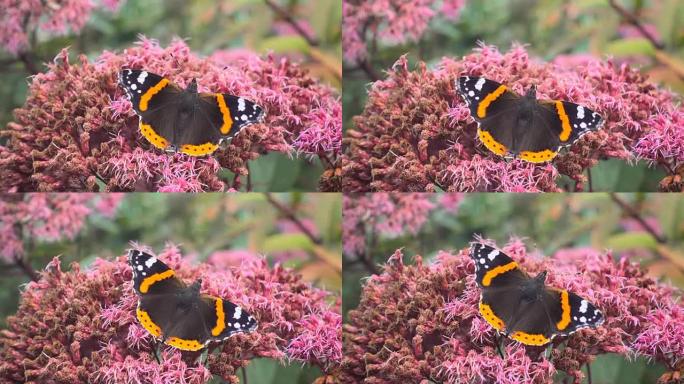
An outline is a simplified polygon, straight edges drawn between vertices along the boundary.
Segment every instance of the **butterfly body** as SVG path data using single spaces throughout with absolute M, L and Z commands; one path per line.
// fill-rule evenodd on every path
M 576 142 L 581 136 L 602 126 L 603 120 L 597 113 L 585 107 L 570 102 L 558 100 L 537 100 L 536 95 L 536 88 L 532 87 L 522 96 L 510 90 L 507 86 L 485 78 L 462 76 L 456 82 L 458 91 L 470 109 L 471 115 L 478 124 L 478 139 L 492 152 L 502 157 L 516 158 L 535 163 L 541 163 L 553 160 L 561 148 L 569 146 Z
M 547 344 L 556 336 L 569 335 L 582 328 L 599 326 L 604 320 L 602 313 L 591 303 L 572 292 L 546 286 L 546 270 L 531 278 L 521 270 L 516 262 L 504 253 L 492 247 L 475 242 L 471 247 L 470 256 L 475 263 L 475 279 L 481 290 L 479 312 L 486 321 L 501 334 L 526 345 L 541 346 Z
M 237 333 L 254 331 L 257 327 L 257 321 L 240 307 L 226 300 L 200 293 L 201 279 L 188 286 L 175 276 L 175 272 L 154 256 L 138 250 L 130 250 L 128 257 L 128 261 L 133 271 L 133 287 L 139 298 L 136 314 L 138 321 L 151 335 L 167 344 L 182 350 L 195 351 L 202 349 L 213 341 L 222 341 Z
M 124 90 L 139 117 L 139 129 L 143 136 L 155 147 L 170 152 L 180 152 L 193 156 L 200 156 L 210 154 L 217 150 L 222 141 L 232 138 L 243 128 L 262 121 L 264 113 L 262 108 L 251 101 L 234 95 L 219 93 L 198 93 L 197 82 L 193 79 L 185 90 L 161 76 L 143 70 L 125 69 L 119 73 L 119 84 Z

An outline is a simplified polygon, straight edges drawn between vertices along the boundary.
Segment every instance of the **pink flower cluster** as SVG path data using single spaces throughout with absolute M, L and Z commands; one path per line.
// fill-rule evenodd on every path
M 343 8 L 344 25 L 342 38 L 344 49 L 344 58 L 349 62 L 354 63 L 365 59 L 367 55 L 367 40 L 379 38 L 382 42 L 389 44 L 400 44 L 410 41 L 418 41 L 425 31 L 431 19 L 440 14 L 448 19 L 453 20 L 457 18 L 466 0 L 446 0 L 442 1 L 428 0 L 360 0 L 358 1 L 344 1 Z
M 13 195 L 8 194 L 0 196 L 0 243 L 3 247 L 0 251 L 0 259 L 10 263 L 24 256 L 24 244 L 28 237 L 41 241 L 56 241 L 64 239 L 73 239 L 81 230 L 87 217 L 94 213 L 109 217 L 113 216 L 119 203 L 125 196 L 116 193 L 99 195 L 91 194 L 55 194 L 35 193 L 37 194 Z
M 66 34 L 70 30 L 75 32 L 83 28 L 96 4 L 94 0 L 53 0 L 48 2 L 39 0 L 1 0 L 0 7 L 3 11 L 0 15 L 0 45 L 11 54 L 16 55 L 28 47 L 31 34 L 39 29 L 54 36 Z M 120 4 L 120 0 L 104 0 L 101 4 L 111 11 L 115 11 Z
M 596 354 L 617 353 L 630 358 L 639 355 L 654 359 L 674 371 L 684 355 L 684 307 L 677 297 L 678 293 L 670 286 L 656 282 L 637 264 L 622 258 L 616 261 L 610 253 L 602 253 L 586 248 L 560 250 L 553 257 L 547 258 L 527 252 L 523 243 L 514 239 L 503 249 L 532 275 L 544 270 L 549 272 L 547 283 L 552 286 L 570 290 L 588 299 L 602 310 L 606 318 L 605 324 L 595 329 L 584 329 L 568 337 L 556 337 L 553 342 L 554 346 L 564 343 L 564 348 L 553 348 L 548 359 L 541 348 L 527 347 L 508 340 L 504 342 L 504 359 L 497 354 L 495 332 L 478 313 L 479 290 L 473 278 L 474 266 L 466 248 L 457 253 L 439 252 L 435 261 L 426 266 L 418 255 L 414 265 L 403 265 L 401 251 L 397 250 L 390 258 L 382 274 L 371 276 L 365 285 L 359 307 L 349 312 L 349 322 L 343 326 L 344 352 L 342 377 L 344 382 L 357 382 L 363 379 L 377 383 L 404 382 L 485 383 L 552 383 L 557 372 L 563 372 L 579 383 L 584 376 L 582 366 L 592 362 Z
M 166 49 L 151 39 L 142 38 L 136 45 L 120 54 L 105 51 L 93 63 L 81 56 L 78 64 L 69 63 L 67 51 L 63 50 L 49 67 L 49 72 L 34 76 L 25 105 L 15 111 L 15 118 L 1 134 L 9 139 L 5 146 L 0 146 L 0 178 L 4 181 L 2 188 L 11 191 L 55 191 L 76 190 L 97 191 L 103 187 L 109 191 L 156 191 L 179 192 L 216 191 L 239 189 L 242 184 L 240 177 L 248 173 L 247 163 L 270 151 L 289 153 L 293 151 L 311 156 L 320 156 L 328 167 L 335 168 L 341 143 L 341 104 L 338 95 L 330 87 L 319 84 L 297 65 L 285 59 L 242 52 L 240 61 L 225 60 L 231 55 L 217 54 L 215 58 L 201 58 L 192 53 L 184 41 L 174 40 Z M 117 85 L 117 73 L 123 67 L 141 68 L 167 76 L 182 87 L 196 77 L 200 92 L 210 91 L 237 94 L 254 100 L 264 107 L 267 113 L 265 122 L 248 127 L 235 137 L 228 146 L 207 157 L 193 158 L 183 154 L 168 155 L 150 146 L 138 131 L 137 119 L 129 102 Z M 221 169 L 228 169 L 237 175 L 229 186 L 220 177 Z
M 366 237 L 371 233 L 394 237 L 404 234 L 416 234 L 428 219 L 428 215 L 437 206 L 432 201 L 433 197 L 425 194 L 415 193 L 392 194 L 382 192 L 370 194 L 343 196 L 343 245 L 345 253 L 350 255 L 364 252 L 366 248 Z
M 6 330 L 0 331 L 0 382 L 21 381 L 61 383 L 91 382 L 124 384 L 143 383 L 208 383 L 214 374 L 227 382 L 238 383 L 236 371 L 254 358 L 261 357 L 315 364 L 327 371 L 339 366 L 341 358 L 341 321 L 339 299 L 334 306 L 335 296 L 304 282 L 299 275 L 278 265 L 270 268 L 264 260 L 256 256 L 242 258 L 239 268 L 231 269 L 208 264 L 192 265 L 182 258 L 177 248 L 170 245 L 157 256 L 174 269 L 179 277 L 187 282 L 202 278 L 202 292 L 225 298 L 241 305 L 259 320 L 257 332 L 235 335 L 222 344 L 211 344 L 206 366 L 196 360 L 199 354 L 185 352 L 169 347 L 162 347 L 161 364 L 157 363 L 153 354 L 152 338 L 134 317 L 137 299 L 130 282 L 132 275 L 124 255 L 112 261 L 97 259 L 89 270 L 82 270 L 78 264 L 72 264 L 71 271 L 62 271 L 57 257 L 50 263 L 39 281 L 29 283 L 23 292 L 17 315 L 8 317 Z
M 406 57 L 401 57 L 390 70 L 387 79 L 373 83 L 364 113 L 354 119 L 354 128 L 347 131 L 346 144 L 348 148 L 343 158 L 343 190 L 352 192 L 373 191 L 505 191 L 516 192 L 561 191 L 557 181 L 560 175 L 566 175 L 575 181 L 575 190 L 582 190 L 587 180 L 583 172 L 602 159 L 644 159 L 663 166 L 672 174 L 684 161 L 684 134 L 680 129 L 684 120 L 684 108 L 673 93 L 657 88 L 636 70 L 608 61 L 587 58 L 568 66 L 565 59 L 556 63 L 546 63 L 531 59 L 523 46 L 514 45 L 510 51 L 503 53 L 490 46 L 483 46 L 461 60 L 444 58 L 436 70 L 430 70 L 422 63 L 413 71 L 409 70 Z M 505 161 L 485 149 L 476 138 L 476 126 L 465 104 L 458 95 L 454 82 L 460 75 L 485 76 L 504 83 L 520 94 L 535 84 L 539 98 L 569 100 L 586 106 L 600 113 L 607 121 L 602 129 L 587 135 L 557 157 L 553 163 L 537 165 L 518 160 Z

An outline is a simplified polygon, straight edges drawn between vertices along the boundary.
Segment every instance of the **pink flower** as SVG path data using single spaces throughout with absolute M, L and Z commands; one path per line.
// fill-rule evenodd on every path
M 599 354 L 616 353 L 629 357 L 640 354 L 666 365 L 673 371 L 684 355 L 684 307 L 673 288 L 656 282 L 637 264 L 622 258 L 616 261 L 611 254 L 584 248 L 561 250 L 550 258 L 527 252 L 520 239 L 513 239 L 503 250 L 517 261 L 526 272 L 533 275 L 543 270 L 548 271 L 547 285 L 573 291 L 598 306 L 606 317 L 605 324 L 595 329 L 585 329 L 567 337 L 556 337 L 552 345 L 565 344 L 562 349 L 554 348 L 548 358 L 537 349 L 508 340 L 504 342 L 505 359 L 497 354 L 495 332 L 481 317 L 478 311 L 479 289 L 474 280 L 474 266 L 466 248 L 455 254 L 441 251 L 428 266 L 417 256 L 414 265 L 403 265 L 401 251 L 397 250 L 390 258 L 382 274 L 371 276 L 366 282 L 358 308 L 349 312 L 348 323 L 343 326 L 344 351 L 342 380 L 346 382 L 368 381 L 379 382 L 420 382 L 424 380 L 447 383 L 474 382 L 518 383 L 523 382 L 552 383 L 557 372 L 561 372 L 580 382 L 584 376 L 581 367 L 590 362 Z
M 508 191 L 516 192 L 559 191 L 558 176 L 565 175 L 575 181 L 574 190 L 582 190 L 587 180 L 584 171 L 604 159 L 614 158 L 626 160 L 642 158 L 663 166 L 671 176 L 684 164 L 684 133 L 676 131 L 684 122 L 684 110 L 673 93 L 656 88 L 637 71 L 611 61 L 583 60 L 584 64 L 543 63 L 530 58 L 524 47 L 515 44 L 509 52 L 503 53 L 490 46 L 483 46 L 461 60 L 445 58 L 433 72 L 421 62 L 416 70 L 410 72 L 406 57 L 401 57 L 388 73 L 388 78 L 372 85 L 364 113 L 354 119 L 354 128 L 347 131 L 347 149 L 342 161 L 344 175 L 343 190 L 351 192 L 374 191 Z M 554 162 L 545 164 L 531 164 L 520 160 L 506 161 L 484 149 L 476 138 L 476 127 L 465 104 L 458 96 L 454 84 L 455 78 L 465 75 L 482 76 L 505 83 L 519 94 L 536 83 L 538 98 L 570 100 L 599 112 L 607 121 L 601 130 L 588 134 L 558 156 Z
M 0 17 L 0 44 L 11 54 L 16 55 L 28 47 L 29 41 L 29 35 L 39 29 L 53 36 L 66 35 L 69 30 L 76 32 L 82 29 L 96 5 L 92 0 L 53 0 L 49 2 L 37 0 L 1 0 L 0 7 L 4 11 Z M 119 0 L 104 0 L 103 5 L 111 11 L 115 11 L 121 3 Z
M 339 366 L 341 351 L 339 301 L 335 304 L 335 296 L 329 292 L 314 288 L 295 273 L 278 265 L 271 267 L 261 258 L 244 259 L 238 268 L 220 269 L 213 265 L 190 265 L 174 246 L 169 246 L 157 256 L 175 270 L 184 282 L 203 278 L 202 292 L 222 297 L 242 306 L 259 320 L 257 332 L 235 335 L 222 344 L 212 344 L 206 367 L 197 361 L 198 353 L 185 353 L 170 347 L 162 347 L 162 364 L 157 364 L 153 354 L 152 338 L 135 319 L 136 296 L 131 285 L 131 270 L 124 255 L 112 261 L 96 259 L 89 270 L 81 270 L 78 264 L 72 264 L 70 272 L 62 271 L 57 257 L 48 265 L 40 280 L 28 284 L 23 291 L 20 306 L 16 314 L 7 319 L 7 329 L 0 332 L 0 381 L 24 381 L 62 383 L 93 382 L 112 383 L 207 383 L 215 375 L 228 382 L 238 382 L 236 371 L 254 358 L 262 357 L 278 359 L 288 358 L 297 362 L 315 364 L 326 370 Z
M 373 232 L 390 237 L 394 237 L 405 234 L 416 234 L 422 227 L 428 219 L 428 214 L 435 208 L 435 204 L 431 201 L 432 196 L 416 193 L 397 194 L 381 193 L 353 196 L 343 196 L 343 245 L 345 253 L 354 254 L 363 252 L 366 247 L 365 241 L 368 233 Z
M 365 59 L 367 55 L 367 40 L 376 38 L 385 44 L 392 45 L 401 44 L 411 41 L 418 41 L 426 30 L 430 21 L 439 14 L 451 20 L 456 19 L 465 1 L 459 0 L 436 1 L 432 0 L 363 0 L 354 2 L 347 1 L 343 2 L 343 14 L 345 26 L 342 37 L 345 60 L 354 63 Z M 441 7 L 437 8 L 441 3 Z
M 81 56 L 78 64 L 69 64 L 67 51 L 63 50 L 49 67 L 49 72 L 34 76 L 24 108 L 15 110 L 15 118 L 1 134 L 9 139 L 7 144 L 0 147 L 0 177 L 3 181 L 2 189 L 16 191 L 98 191 L 103 183 L 108 191 L 156 191 L 179 192 L 218 191 L 242 187 L 242 177 L 248 173 L 247 163 L 266 153 L 274 151 L 288 153 L 295 151 L 305 155 L 321 157 L 330 170 L 337 168 L 341 137 L 341 107 L 339 97 L 331 88 L 317 83 L 302 68 L 284 59 L 241 52 L 242 61 L 223 61 L 232 56 L 220 55 L 207 59 L 196 56 L 182 40 L 174 40 L 166 49 L 151 39 L 142 38 L 136 45 L 120 54 L 104 52 L 93 63 Z M 156 150 L 139 133 L 137 119 L 130 104 L 116 84 L 117 73 L 124 66 L 143 68 L 166 76 L 183 86 L 196 77 L 201 92 L 218 91 L 237 94 L 257 102 L 267 110 L 266 122 L 248 127 L 233 138 L 225 149 L 220 149 L 210 157 L 194 158 L 181 154 L 170 155 Z M 219 175 L 227 169 L 236 175 L 229 184 Z M 322 188 L 331 184 L 328 176 Z
M 0 243 L 4 245 L 0 253 L 0 258 L 11 263 L 24 256 L 24 242 L 31 238 L 41 241 L 53 242 L 65 239 L 73 239 L 81 230 L 87 218 L 94 213 L 107 217 L 112 217 L 124 195 L 115 193 L 99 195 L 86 193 L 82 194 L 42 194 L 8 195 L 0 196 Z

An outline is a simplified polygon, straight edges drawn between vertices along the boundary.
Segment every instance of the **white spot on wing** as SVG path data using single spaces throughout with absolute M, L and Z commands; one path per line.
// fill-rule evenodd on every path
M 157 261 L 158 260 L 154 257 L 150 257 L 145 263 L 145 264 L 148 269 L 152 267 Z
M 586 323 L 587 320 L 586 317 L 582 316 L 581 318 L 580 316 L 580 320 L 582 323 Z
M 578 106 L 577 109 L 577 118 L 579 119 L 583 119 L 585 115 L 585 112 L 584 107 L 580 106 Z
M 141 84 L 143 84 L 145 80 L 148 75 L 148 72 L 144 71 L 140 73 L 137 79 L 137 82 Z
M 490 261 L 495 259 L 499 254 L 500 252 L 496 249 L 492 251 L 487 256 Z
M 245 109 L 245 101 L 244 99 L 240 97 L 238 100 L 238 110 L 240 111 L 244 111 Z
M 484 84 L 486 80 L 484 79 L 486 78 L 481 78 L 476 82 L 475 87 L 478 91 L 481 91 Z
M 588 302 L 586 300 L 582 300 L 580 305 L 579 312 L 582 313 L 586 313 L 588 306 Z
M 587 126 L 587 124 L 583 122 L 581 122 L 580 125 L 581 128 L 586 128 Z
M 241 307 L 237 306 L 233 318 L 236 319 L 240 319 L 241 315 L 242 315 L 242 311 Z
M 137 89 L 137 85 L 135 84 L 133 84 L 130 86 L 132 90 L 136 90 Z
M 247 116 L 246 114 L 242 114 L 241 116 L 241 120 L 246 121 L 248 117 Z
M 472 91 L 469 91 L 468 95 L 471 97 L 474 97 L 475 95 L 474 91 L 470 90 Z

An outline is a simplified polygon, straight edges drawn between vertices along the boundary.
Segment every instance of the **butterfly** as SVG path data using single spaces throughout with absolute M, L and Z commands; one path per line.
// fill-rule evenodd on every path
M 197 280 L 188 286 L 176 276 L 174 271 L 161 261 L 148 253 L 132 249 L 128 254 L 128 262 L 133 271 L 133 287 L 139 298 L 136 312 L 136 316 L 141 325 L 152 335 L 166 344 L 185 351 L 197 351 L 203 349 L 212 341 L 222 341 L 237 333 L 254 331 L 257 327 L 257 320 L 239 306 L 221 298 L 200 294 L 201 280 Z
M 262 121 L 264 117 L 264 110 L 255 103 L 242 97 L 221 93 L 198 93 L 196 78 L 184 90 L 162 76 L 144 70 L 124 69 L 119 74 L 119 84 L 124 90 L 139 117 L 139 129 L 143 136 L 155 147 L 171 152 L 181 152 L 191 156 L 200 156 L 210 154 L 217 150 L 222 141 L 232 138 L 243 128 Z
M 541 163 L 553 160 L 562 148 L 572 145 L 586 133 L 600 129 L 604 122 L 600 115 L 586 107 L 566 101 L 556 100 L 536 100 L 536 87 L 531 87 L 524 96 L 518 95 L 506 86 L 483 77 L 462 76 L 456 82 L 458 91 L 469 107 L 471 115 L 478 124 L 478 138 L 492 153 L 509 158 L 518 158 L 528 162 Z
M 597 327 L 603 323 L 604 317 L 600 310 L 590 302 L 570 291 L 545 286 L 546 270 L 532 277 L 521 270 L 516 262 L 500 250 L 481 243 L 473 243 L 470 250 L 470 256 L 475 263 L 476 282 L 481 289 L 479 313 L 498 332 L 525 345 L 540 346 L 547 344 L 555 337 L 569 335 L 582 328 Z

